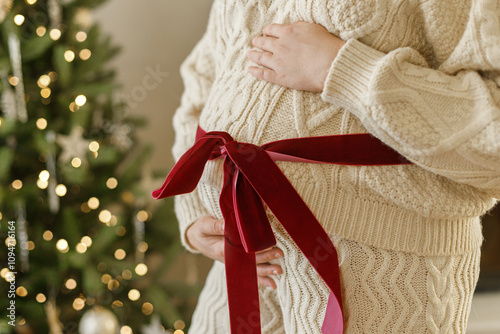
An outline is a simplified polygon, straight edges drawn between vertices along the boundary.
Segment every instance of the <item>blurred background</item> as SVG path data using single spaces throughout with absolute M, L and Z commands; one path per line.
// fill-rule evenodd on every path
M 187 331 L 191 316 L 211 262 L 202 256 L 187 253 L 180 244 L 171 200 L 154 201 L 149 193 L 160 185 L 173 164 L 171 149 L 173 134 L 171 119 L 180 102 L 183 87 L 179 72 L 180 64 L 203 34 L 212 1 L 104 0 L 0 0 L 0 89 L 1 95 L 0 132 L 0 275 L 0 333 L 156 334 L 165 332 L 179 334 Z M 484 218 L 484 243 L 481 274 L 470 317 L 468 333 L 500 333 L 500 213 L 498 208 Z M 8 309 L 15 300 L 15 312 Z M 9 325 L 12 318 L 16 326 Z

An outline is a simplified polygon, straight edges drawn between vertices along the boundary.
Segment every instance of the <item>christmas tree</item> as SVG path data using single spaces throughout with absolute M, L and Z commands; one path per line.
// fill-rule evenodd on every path
M 186 325 L 181 319 L 188 319 L 199 288 L 179 282 L 162 280 L 181 251 L 171 200 L 155 203 L 149 193 L 162 182 L 142 163 L 147 160 L 152 148 L 140 146 L 136 143 L 135 130 L 145 122 L 127 114 L 126 106 L 116 96 L 119 89 L 114 71 L 105 66 L 120 51 L 91 21 L 89 11 L 106 0 L 0 0 L 0 84 L 1 102 L 0 125 L 0 235 L 2 242 L 0 249 L 0 333 L 117 333 L 161 333 L 161 323 L 181 334 Z M 160 260 L 151 268 L 150 254 L 160 254 Z

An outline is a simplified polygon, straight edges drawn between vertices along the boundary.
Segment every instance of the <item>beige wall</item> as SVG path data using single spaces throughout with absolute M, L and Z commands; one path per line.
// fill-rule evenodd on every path
M 155 148 L 151 162 L 153 168 L 169 169 L 173 163 L 170 151 L 172 145 L 173 135 L 171 120 L 173 113 L 179 104 L 183 88 L 179 73 L 180 64 L 201 37 L 206 26 L 211 0 L 110 0 L 94 11 L 93 17 L 101 24 L 103 31 L 111 34 L 114 42 L 122 47 L 122 52 L 111 65 L 117 69 L 119 82 L 123 84 L 123 94 L 129 96 L 130 113 L 145 116 L 148 121 L 148 126 L 139 132 L 140 141 L 153 143 Z M 168 73 L 168 77 L 161 74 L 157 80 L 148 77 L 150 71 L 155 72 L 157 68 L 163 73 Z

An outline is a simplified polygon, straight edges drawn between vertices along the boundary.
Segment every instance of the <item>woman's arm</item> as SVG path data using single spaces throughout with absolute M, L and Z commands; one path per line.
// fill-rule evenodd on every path
M 316 91 L 319 76 L 309 76 L 311 64 L 323 64 L 323 59 L 329 55 L 333 60 L 326 72 L 321 97 L 326 101 L 342 107 L 356 115 L 371 133 L 423 168 L 456 181 L 477 187 L 493 197 L 500 198 L 500 25 L 494 11 L 476 11 L 463 37 L 471 40 L 462 41 L 453 53 L 463 52 L 462 68 L 452 76 L 430 68 L 423 57 L 415 50 L 407 47 L 397 49 L 386 54 L 378 51 L 353 39 L 344 44 L 332 35 L 307 33 L 307 24 L 281 25 L 272 25 L 274 30 L 279 30 L 279 36 L 265 36 L 254 39 L 254 45 L 263 50 L 265 55 L 249 52 L 249 59 L 267 68 L 250 67 L 249 72 L 254 76 L 289 88 Z M 319 41 L 329 39 L 324 48 L 315 50 L 305 67 L 298 62 L 307 52 L 293 46 L 280 47 L 284 35 L 288 43 L 297 46 L 306 43 L 317 45 Z M 480 7 L 493 0 L 474 2 Z M 299 33 L 292 30 L 303 30 Z
M 181 103 L 174 115 L 173 120 L 173 126 L 175 130 L 175 140 L 172 150 L 175 161 L 194 144 L 199 117 L 209 93 L 215 76 L 215 66 L 212 53 L 215 45 L 217 30 L 217 12 L 218 0 L 215 0 L 210 13 L 207 29 L 204 35 L 181 65 L 180 71 L 184 84 L 185 89 L 181 99 Z M 187 230 L 196 220 L 209 214 L 198 195 L 197 189 L 191 193 L 175 197 L 175 210 L 179 223 L 181 238 L 182 243 L 187 250 L 193 253 L 200 253 L 187 242 L 186 235 Z

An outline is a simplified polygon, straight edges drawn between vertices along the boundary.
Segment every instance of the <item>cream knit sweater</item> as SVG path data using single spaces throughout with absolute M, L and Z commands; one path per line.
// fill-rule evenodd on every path
M 479 250 L 482 240 L 480 216 L 492 207 L 500 195 L 500 2 L 496 0 L 316 0 L 304 1 L 276 0 L 214 0 L 206 33 L 182 65 L 181 72 L 186 88 L 174 119 L 176 138 L 173 152 L 176 159 L 193 144 L 198 123 L 207 131 L 228 131 L 235 140 L 259 145 L 284 138 L 370 132 L 412 161 L 414 165 L 363 167 L 277 162 L 281 169 L 316 216 L 339 250 L 347 327 L 346 332 L 360 333 L 419 332 L 463 333 L 478 273 Z M 300 20 L 318 23 L 347 42 L 331 66 L 322 93 L 295 91 L 254 78 L 245 71 L 250 64 L 246 57 L 253 37 L 260 34 L 264 26 L 271 23 L 291 23 Z M 278 261 L 285 272 L 277 277 L 278 290 L 260 287 L 264 333 L 319 333 L 329 290 L 269 212 L 279 245 L 286 255 Z M 218 160 L 209 162 L 196 192 L 176 197 L 176 209 L 184 247 L 196 253 L 185 240 L 185 231 L 195 220 L 205 215 L 222 218 L 218 202 L 222 181 L 222 163 Z M 229 333 L 223 264 L 216 262 L 208 278 L 193 318 L 191 333 Z

